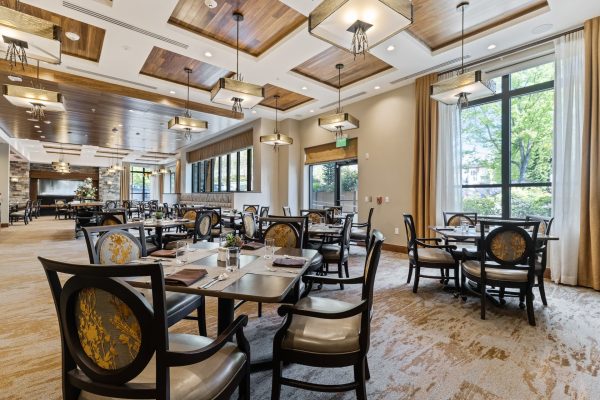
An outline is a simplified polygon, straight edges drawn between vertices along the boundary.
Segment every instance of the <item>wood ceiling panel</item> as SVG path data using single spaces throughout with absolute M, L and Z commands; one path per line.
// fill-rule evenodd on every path
M 408 32 L 429 47 L 433 52 L 460 42 L 461 34 L 461 13 L 455 8 L 459 1 L 421 0 L 413 0 L 415 16 L 413 25 L 408 28 Z M 485 32 L 496 30 L 507 24 L 515 24 L 526 18 L 530 18 L 548 10 L 549 6 L 546 0 L 472 0 L 465 12 L 465 38 L 474 38 Z
M 334 66 L 339 63 L 344 64 L 344 68 L 341 73 L 341 86 L 344 87 L 362 80 L 392 68 L 393 67 L 368 52 L 365 57 L 361 56 L 354 57 L 351 53 L 336 47 L 332 46 L 301 64 L 294 68 L 292 71 L 309 78 L 336 88 L 338 87 L 338 71 Z
M 190 76 L 190 86 L 203 90 L 209 91 L 217 82 L 220 77 L 232 77 L 234 73 L 225 69 L 185 56 L 154 46 L 139 73 L 141 74 L 164 80 L 183 85 L 187 85 L 187 73 L 183 71 L 185 67 L 189 67 L 193 71 Z
M 21 2 L 19 7 L 19 11 L 45 20 L 51 21 L 62 28 L 62 53 L 72 56 L 96 62 L 98 62 L 100 58 L 105 35 L 105 30 L 101 28 L 73 19 Z M 72 41 L 65 36 L 66 32 L 74 32 L 80 36 L 80 40 L 76 41 Z M 14 8 L 15 0 L 4 1 L 4 5 Z
M 269 84 L 267 84 L 263 87 L 265 92 L 265 99 L 259 104 L 267 107 L 274 108 L 276 103 L 274 97 L 275 95 L 279 95 L 278 106 L 278 110 L 286 111 L 297 106 L 305 103 L 313 99 L 313 98 Z
M 236 46 L 236 22 L 232 17 L 233 12 L 238 11 L 244 15 L 244 21 L 240 22 L 240 50 L 254 56 L 259 56 L 304 23 L 307 18 L 278 0 L 254 0 L 250 1 L 228 0 L 219 0 L 217 7 L 212 9 L 205 6 L 204 1 L 194 0 L 180 0 L 169 19 L 169 23 L 232 47 Z

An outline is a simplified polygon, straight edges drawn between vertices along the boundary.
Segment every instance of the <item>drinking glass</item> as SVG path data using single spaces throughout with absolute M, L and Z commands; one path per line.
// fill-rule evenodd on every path
M 227 234 L 223 233 L 221 233 L 219 239 L 219 246 L 222 247 L 226 247 L 227 239 Z
M 185 263 L 186 262 L 186 258 L 185 251 L 186 242 L 182 241 L 177 241 L 176 244 L 175 254 L 176 256 L 176 264 L 180 265 Z
M 269 239 L 265 239 L 265 245 L 264 250 L 265 248 L 264 258 L 268 260 L 273 258 L 274 254 L 275 240 L 271 238 L 267 238 Z
M 469 226 L 468 222 L 461 222 L 461 229 L 462 233 L 467 233 L 468 231 Z
M 231 272 L 233 272 L 239 269 L 240 265 L 240 249 L 237 247 L 228 247 L 227 250 L 226 271 Z
M 325 217 L 320 217 L 320 224 L 323 225 L 327 222 L 326 221 Z

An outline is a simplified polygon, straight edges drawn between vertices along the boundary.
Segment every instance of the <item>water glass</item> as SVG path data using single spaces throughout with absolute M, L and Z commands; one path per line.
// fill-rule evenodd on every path
M 226 247 L 227 241 L 227 234 L 223 233 L 219 235 L 219 246 L 222 247 Z
M 180 265 L 185 263 L 187 258 L 185 254 L 186 242 L 184 241 L 177 241 L 176 244 L 175 252 L 176 260 L 176 264 Z
M 468 222 L 461 222 L 461 229 L 462 233 L 465 233 L 465 235 L 468 231 L 469 226 Z
M 268 260 L 273 258 L 274 254 L 275 240 L 271 238 L 267 238 L 269 239 L 265 239 L 265 245 L 264 250 L 265 248 L 264 258 Z
M 226 271 L 230 272 L 234 272 L 240 268 L 240 249 L 237 247 L 229 247 L 228 249 L 227 247 L 227 252 Z

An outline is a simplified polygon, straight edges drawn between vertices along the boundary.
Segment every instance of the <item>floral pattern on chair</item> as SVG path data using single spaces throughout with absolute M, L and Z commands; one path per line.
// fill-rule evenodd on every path
M 494 235 L 490 242 L 490 249 L 493 256 L 502 261 L 511 263 L 522 259 L 526 255 L 527 247 L 526 239 L 520 233 L 512 231 L 503 231 L 505 232 L 500 232 Z
M 80 291 L 75 309 L 75 316 L 78 336 L 84 353 L 99 367 L 108 370 L 115 370 L 129 365 L 138 355 L 141 343 L 141 330 L 137 319 L 129 307 L 117 297 L 110 293 L 97 288 L 87 288 Z
M 285 247 L 294 248 L 298 247 L 299 235 L 295 228 L 290 225 L 283 223 L 275 223 L 268 227 L 264 235 L 264 239 L 274 239 L 275 245 L 277 247 Z
M 310 212 L 306 215 L 311 223 L 317 224 L 321 223 L 322 218 L 324 218 L 324 215 L 318 213 L 312 212 Z
M 125 264 L 141 258 L 141 248 L 135 237 L 128 233 L 123 231 L 124 232 L 110 232 L 106 233 L 99 239 L 97 244 L 99 260 L 100 264 Z
M 194 210 L 187 210 L 183 216 L 183 219 L 187 219 L 191 221 L 189 222 L 184 224 L 184 227 L 189 230 L 191 230 L 195 228 L 196 211 Z

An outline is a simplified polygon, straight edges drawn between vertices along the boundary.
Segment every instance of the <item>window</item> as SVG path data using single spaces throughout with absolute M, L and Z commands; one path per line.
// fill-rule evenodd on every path
M 152 168 L 147 168 L 135 166 L 131 166 L 131 175 L 130 198 L 132 200 L 147 201 L 151 199 L 152 187 L 152 183 L 151 176 Z
M 309 207 L 317 209 L 326 208 L 333 206 L 342 206 L 343 212 L 358 212 L 358 165 L 356 159 L 351 161 L 335 162 L 311 165 L 309 168 L 309 183 L 310 187 L 309 196 Z
M 169 172 L 163 175 L 163 187 L 164 193 L 175 193 L 175 172 L 169 170 Z
M 464 211 L 476 212 L 482 215 L 506 218 L 522 218 L 526 215 L 551 216 L 551 199 L 554 108 L 554 63 L 548 63 L 496 78 L 500 88 L 494 96 L 473 101 L 461 113 L 461 150 L 463 207 Z
M 247 148 L 242 150 L 210 159 L 197 162 L 192 165 L 192 192 L 196 193 L 203 192 L 224 192 L 251 191 L 252 173 L 252 148 Z

